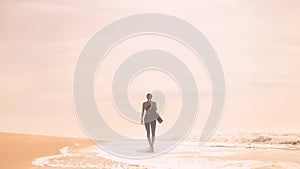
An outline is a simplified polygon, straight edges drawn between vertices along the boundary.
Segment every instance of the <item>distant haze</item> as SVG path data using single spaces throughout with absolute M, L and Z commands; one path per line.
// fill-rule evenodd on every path
M 0 19 L 0 82 L 0 131 L 49 135 L 85 137 L 77 119 L 73 104 L 72 89 L 73 75 L 77 59 L 86 42 L 100 29 L 112 22 L 123 17 L 139 13 L 151 12 L 169 14 L 185 20 L 199 29 L 209 40 L 217 52 L 225 73 L 227 94 L 225 110 L 217 132 L 250 132 L 261 131 L 284 132 L 299 132 L 300 106 L 300 19 L 300 1 L 295 0 L 279 1 L 281 0 L 267 1 L 250 0 L 246 1 L 231 0 L 225 1 L 175 1 L 171 0 L 163 1 L 92 1 L 88 3 L 81 1 L 54 0 L 54 1 L 13 0 L 1 2 Z M 130 39 L 122 43 L 108 54 L 96 76 L 95 85 L 95 95 L 101 110 L 105 112 L 103 116 L 107 119 L 114 129 L 134 137 L 144 134 L 144 126 L 132 124 L 121 119 L 113 107 L 110 84 L 115 70 L 122 61 L 136 51 L 151 48 L 157 48 L 171 52 L 183 61 L 189 67 L 197 81 L 200 99 L 199 108 L 199 117 L 193 130 L 193 134 L 200 134 L 208 114 L 211 101 L 211 88 L 209 79 L 202 64 L 196 60 L 192 53 L 179 43 L 167 38 L 155 36 L 143 36 Z M 180 93 L 174 81 L 164 73 L 149 71 L 136 77 L 129 89 L 129 97 L 134 108 L 139 110 L 147 92 L 157 89 L 164 91 L 167 98 L 167 103 L 165 111 L 165 126 L 158 130 L 161 134 L 175 123 L 180 107 Z

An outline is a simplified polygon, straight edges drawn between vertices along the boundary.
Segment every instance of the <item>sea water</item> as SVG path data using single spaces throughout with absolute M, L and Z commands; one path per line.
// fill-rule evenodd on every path
M 103 143 L 104 147 L 113 147 L 122 150 L 121 153 L 132 157 L 146 157 L 148 158 L 140 159 L 128 158 L 117 156 L 98 146 L 93 146 L 88 148 L 77 150 L 72 150 L 67 147 L 63 147 L 60 154 L 46 157 L 42 157 L 35 159 L 32 163 L 35 167 L 40 169 L 49 168 L 74 168 L 78 169 L 82 168 L 126 168 L 130 169 L 139 168 L 152 168 L 156 169 L 172 168 L 176 169 L 193 168 L 218 169 L 222 168 L 239 169 L 266 168 L 286 168 L 293 169 L 300 168 L 300 164 L 295 162 L 279 161 L 253 160 L 236 160 L 233 158 L 225 158 L 228 157 L 232 157 L 245 150 L 264 149 L 268 150 L 273 149 L 292 151 L 296 151 L 300 153 L 300 134 L 290 133 L 292 134 L 253 133 L 249 134 L 243 134 L 231 134 L 214 136 L 207 142 L 200 142 L 197 136 L 187 138 L 176 147 L 168 152 L 164 152 L 163 145 L 175 141 L 172 139 L 156 140 L 155 145 L 155 155 L 151 156 L 152 153 L 148 152 L 147 146 L 148 146 L 147 140 L 140 140 L 136 141 L 130 140 L 111 140 Z

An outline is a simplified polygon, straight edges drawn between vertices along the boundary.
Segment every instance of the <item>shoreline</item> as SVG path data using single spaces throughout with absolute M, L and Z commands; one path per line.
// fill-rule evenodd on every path
M 0 168 L 7 169 L 30 169 L 33 167 L 32 162 L 36 158 L 58 154 L 60 154 L 60 149 L 66 146 L 76 149 L 78 148 L 80 149 L 95 145 L 91 140 L 82 138 L 70 138 L 66 137 L 46 136 L 38 135 L 22 134 L 12 133 L 0 132 L 0 151 L 1 149 L 0 158 Z
M 107 167 L 133 168 L 137 169 L 146 168 L 159 168 L 163 166 L 166 168 L 180 168 L 179 166 L 195 168 L 199 167 L 208 167 L 213 169 L 220 168 L 235 167 L 241 169 L 249 168 L 262 169 L 280 169 L 287 168 L 296 169 L 300 167 L 300 149 L 294 149 L 261 148 L 249 147 L 242 147 L 210 146 L 198 146 L 197 142 L 189 141 L 184 142 L 172 151 L 168 152 L 164 155 L 153 158 L 150 158 L 146 161 L 125 160 L 120 160 L 113 158 L 109 155 L 100 151 L 92 140 L 81 138 L 73 138 L 50 136 L 8 133 L 0 132 L 0 146 L 1 150 L 0 157 L 0 169 L 29 169 L 66 168 L 62 166 L 56 167 L 59 162 L 76 166 L 75 168 L 84 168 L 81 164 L 88 165 L 84 167 L 96 168 Z M 145 139 L 142 145 L 136 144 L 132 147 L 128 147 L 129 152 L 144 153 L 139 151 L 147 143 Z M 115 142 L 108 142 L 99 140 L 100 143 L 122 146 L 127 146 L 126 141 L 121 145 Z M 32 164 L 36 159 L 40 159 L 40 163 Z M 158 139 L 157 146 L 161 145 Z M 81 161 L 78 163 L 72 163 L 75 161 Z

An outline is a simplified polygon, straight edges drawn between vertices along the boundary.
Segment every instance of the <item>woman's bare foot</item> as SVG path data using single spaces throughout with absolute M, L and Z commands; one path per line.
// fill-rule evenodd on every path
M 152 152 L 153 154 L 154 150 L 153 144 L 150 148 L 150 152 Z

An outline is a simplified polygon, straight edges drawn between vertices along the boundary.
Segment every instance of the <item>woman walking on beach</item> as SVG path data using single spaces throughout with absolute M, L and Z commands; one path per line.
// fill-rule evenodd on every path
M 147 134 L 147 138 L 150 146 L 150 151 L 153 152 L 154 152 L 154 145 L 155 135 L 156 123 L 156 119 L 157 119 L 159 115 L 156 113 L 157 109 L 156 103 L 152 101 L 151 102 L 152 96 L 149 92 L 146 96 L 147 100 L 147 102 L 144 102 L 142 106 L 142 113 L 141 120 L 141 124 L 144 124 L 146 129 Z M 152 137 L 150 137 L 150 128 L 151 130 Z M 146 110 L 146 113 L 143 112 Z M 145 118 L 144 116 L 145 113 Z

